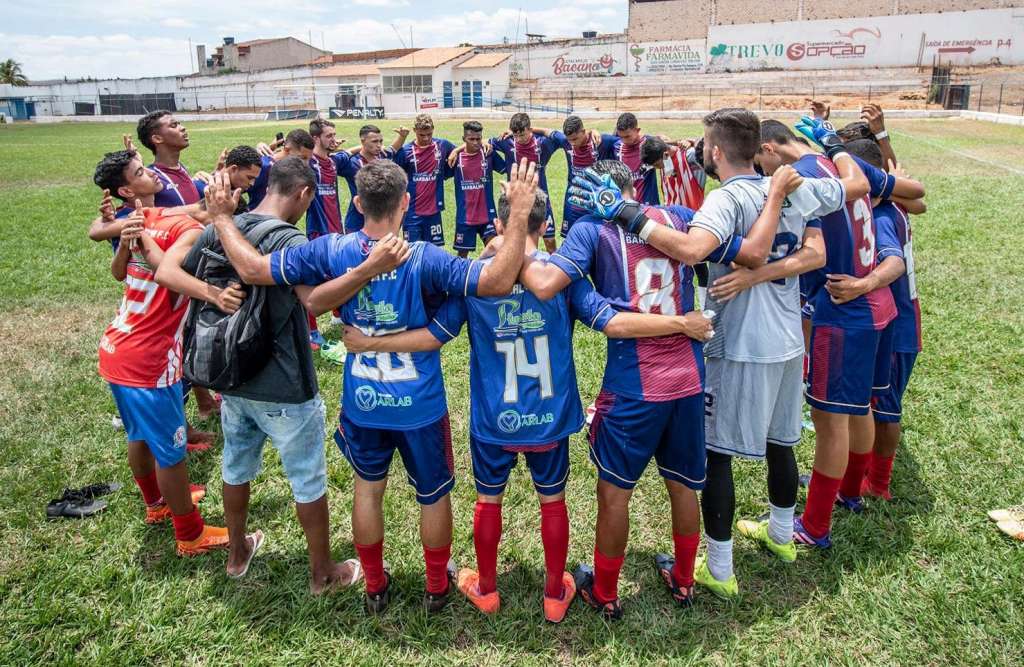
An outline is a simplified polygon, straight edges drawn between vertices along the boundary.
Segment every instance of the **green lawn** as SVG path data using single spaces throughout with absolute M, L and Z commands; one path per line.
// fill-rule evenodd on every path
M 267 532 L 269 542 L 242 583 L 225 578 L 223 553 L 189 561 L 174 557 L 171 528 L 144 526 L 140 500 L 126 465 L 123 433 L 112 430 L 113 401 L 95 370 L 97 341 L 120 300 L 120 286 L 109 277 L 110 246 L 90 242 L 84 234 L 99 201 L 91 170 L 103 152 L 116 149 L 128 125 L 0 126 L 0 447 L 0 664 L 434 664 L 701 663 L 724 664 L 1022 664 L 1024 660 L 1024 546 L 1005 539 L 985 518 L 986 509 L 1024 503 L 1024 275 L 1014 251 L 1024 246 L 1024 128 L 945 120 L 891 122 L 897 152 L 912 174 L 926 182 L 930 212 L 914 220 L 925 346 L 907 396 L 904 443 L 895 463 L 895 501 L 858 516 L 838 515 L 830 554 L 809 553 L 786 567 L 739 540 L 735 560 L 742 596 L 728 604 L 704 594 L 689 612 L 673 607 L 651 566 L 654 553 L 671 548 L 666 496 L 660 479 L 650 471 L 635 494 L 631 540 L 621 583 L 626 619 L 611 626 L 577 604 L 561 626 L 543 625 L 540 605 L 543 565 L 536 500 L 524 469 L 518 467 L 507 495 L 499 577 L 504 606 L 496 618 L 484 618 L 459 598 L 437 618 L 421 612 L 422 566 L 413 493 L 396 473 L 386 503 L 386 553 L 401 593 L 382 619 L 364 615 L 360 589 L 316 600 L 308 595 L 305 547 L 286 481 L 272 448 L 254 488 L 249 525 Z M 468 347 L 463 337 L 443 352 L 459 478 L 454 494 L 456 559 L 472 561 L 471 523 L 474 495 L 467 447 Z M 592 554 L 595 476 L 581 436 L 575 436 L 568 496 L 572 526 L 570 566 Z M 299 124 L 193 123 L 185 165 L 208 170 L 222 147 L 264 140 Z M 103 515 L 84 521 L 46 522 L 43 505 L 64 487 L 115 479 L 125 484 Z M 334 554 L 340 559 L 354 556 L 348 519 L 352 472 L 329 439 L 327 443 Z M 585 403 L 598 392 L 605 354 L 602 337 L 577 332 L 576 361 Z M 203 512 L 213 523 L 221 521 L 218 447 L 190 459 L 193 480 L 209 484 Z M 737 464 L 738 517 L 760 513 L 767 503 L 762 465 Z M 321 387 L 332 420 L 336 413 L 341 373 L 321 364 Z M 697 123 L 650 122 L 645 129 L 692 136 L 700 132 Z M 561 202 L 566 162 L 556 155 L 549 171 L 553 199 Z M 802 468 L 811 466 L 813 438 L 797 448 Z M 441 122 L 437 135 L 458 139 L 458 122 Z M 339 135 L 355 140 L 357 123 L 340 123 Z M 446 238 L 451 239 L 454 206 L 450 204 Z

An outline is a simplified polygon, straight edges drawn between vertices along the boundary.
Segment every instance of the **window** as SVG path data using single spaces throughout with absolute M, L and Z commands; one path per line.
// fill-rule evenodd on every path
M 383 94 L 389 94 L 416 93 L 432 93 L 432 75 L 422 75 L 382 76 Z

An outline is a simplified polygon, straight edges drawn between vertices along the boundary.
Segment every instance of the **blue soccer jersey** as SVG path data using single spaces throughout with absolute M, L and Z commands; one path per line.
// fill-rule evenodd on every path
M 269 182 L 270 171 L 274 164 L 274 159 L 269 156 L 261 156 L 261 166 L 260 171 L 257 177 L 246 193 L 248 201 L 248 208 L 251 210 L 257 207 L 262 201 L 266 194 Z
M 643 163 L 642 156 L 642 145 L 648 139 L 648 135 L 644 136 L 642 140 L 632 145 L 626 144 L 618 137 L 613 135 L 602 135 L 602 145 L 606 140 L 610 142 L 610 158 L 623 162 L 630 170 L 632 175 L 636 201 L 653 205 L 658 205 L 660 201 L 657 180 L 656 169 Z
M 584 422 L 573 359 L 572 336 L 574 319 L 601 332 L 616 313 L 609 302 L 596 293 L 588 280 L 578 280 L 549 301 L 542 301 L 518 284 L 505 297 L 449 298 L 429 327 L 435 337 L 445 342 L 457 335 L 462 323 L 468 320 L 471 349 L 470 382 L 471 411 L 470 428 L 473 437 L 484 443 L 522 447 L 550 445 L 580 430 Z M 546 253 L 537 251 L 534 256 L 538 259 L 547 259 Z
M 635 235 L 614 224 L 587 215 L 571 227 L 564 243 L 549 260 L 575 281 L 591 277 L 598 292 L 610 301 L 616 310 L 667 315 L 682 315 L 693 309 L 693 269 L 665 255 Z M 630 398 L 660 402 L 691 396 L 703 391 L 703 356 L 701 343 L 682 334 L 656 338 L 628 339 L 609 339 L 603 386 L 606 391 Z M 650 219 L 685 232 L 694 212 L 683 207 L 646 207 L 645 212 Z M 735 237 L 713 253 L 712 261 L 731 262 L 743 239 Z
M 505 168 L 505 161 L 495 150 L 485 154 L 482 150 L 472 154 L 462 151 L 458 154 L 456 163 L 450 172 L 454 175 L 456 207 L 456 224 L 485 225 L 493 221 L 496 217 L 493 193 L 493 177 L 495 173 L 502 173 Z
M 582 148 L 573 147 L 566 135 L 559 131 L 553 131 L 550 136 L 565 153 L 568 167 L 567 184 L 563 207 L 563 218 L 565 229 L 581 217 L 587 214 L 587 210 L 573 205 L 569 201 L 569 189 L 575 177 L 582 175 L 583 171 L 600 160 L 609 159 L 613 156 L 613 147 L 617 138 L 612 135 L 602 134 L 600 143 L 595 146 L 592 141 L 587 141 Z
M 548 189 L 546 174 L 546 167 L 554 153 L 561 148 L 559 144 L 553 137 L 546 137 L 534 134 L 526 144 L 520 144 L 511 136 L 504 139 L 492 138 L 490 143 L 494 150 L 501 154 L 505 162 L 505 175 L 510 178 L 512 165 L 521 162 L 524 158 L 530 163 L 536 164 L 536 170 L 538 174 L 538 185 L 547 195 Z M 548 217 L 552 217 L 550 199 L 548 205 Z
M 866 196 L 846 203 L 844 207 L 820 218 L 826 249 L 826 266 L 806 275 L 801 284 L 801 290 L 813 305 L 813 323 L 854 329 L 858 328 L 883 329 L 896 315 L 891 290 L 882 288 L 842 304 L 834 304 L 824 286 L 827 274 L 845 274 L 860 278 L 867 275 L 877 266 L 877 251 L 876 228 L 871 208 L 870 198 Z M 808 153 L 792 165 L 801 176 L 812 178 L 838 178 L 836 167 L 826 156 Z M 887 197 L 891 192 L 894 181 L 883 172 L 858 160 L 871 186 L 870 197 Z
M 447 160 L 455 145 L 446 140 L 434 138 L 429 146 L 420 146 L 413 142 L 405 144 L 394 156 L 393 161 L 405 170 L 409 178 L 408 189 L 411 202 L 406 216 L 432 216 L 444 209 L 444 180 L 449 174 L 447 167 Z
M 879 260 L 895 252 L 888 251 L 883 257 L 882 250 L 882 239 L 884 234 L 889 240 L 889 244 L 899 246 L 907 271 L 889 286 L 897 309 L 897 316 L 890 326 L 893 327 L 893 351 L 899 353 L 917 353 L 921 351 L 921 314 L 916 283 L 910 217 L 902 207 L 887 200 L 874 207 L 874 217 L 879 230 Z
M 364 215 L 355 207 L 354 198 L 357 193 L 355 178 L 356 173 L 368 162 L 365 156 L 361 152 L 353 155 L 345 162 L 338 165 L 338 176 L 345 179 L 350 193 L 350 199 L 344 219 L 344 233 L 350 233 L 362 229 L 364 224 Z M 389 148 L 385 148 L 378 159 L 393 159 L 394 151 Z
M 439 351 L 409 353 L 348 353 L 344 367 L 342 409 L 346 417 L 359 426 L 391 430 L 411 429 L 435 422 L 447 412 Z M 394 271 L 378 275 L 354 298 L 340 307 L 341 317 L 345 324 L 355 326 L 367 335 L 385 335 L 427 326 L 446 295 L 475 296 L 482 265 L 478 262 L 457 258 L 430 244 L 419 242 L 412 244 L 412 257 Z M 299 247 L 282 250 L 271 255 L 271 269 L 276 283 L 316 285 L 342 275 L 361 264 L 367 257 L 374 242 L 361 231 L 346 235 L 328 235 Z

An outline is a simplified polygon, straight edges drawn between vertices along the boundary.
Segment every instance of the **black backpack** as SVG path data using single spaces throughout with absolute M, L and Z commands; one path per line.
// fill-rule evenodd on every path
M 192 384 L 220 391 L 235 389 L 247 382 L 263 369 L 272 357 L 277 332 L 271 330 L 267 299 L 267 286 L 245 286 L 226 257 L 219 240 L 208 248 L 204 248 L 195 275 L 199 280 L 223 289 L 232 283 L 242 284 L 246 289 L 246 297 L 237 311 L 229 315 L 214 305 L 200 299 L 192 299 L 186 317 L 183 338 L 183 374 Z M 248 241 L 258 249 L 267 236 L 281 229 L 295 229 L 292 225 L 279 220 L 264 220 L 244 234 Z M 267 252 L 281 249 L 273 246 Z

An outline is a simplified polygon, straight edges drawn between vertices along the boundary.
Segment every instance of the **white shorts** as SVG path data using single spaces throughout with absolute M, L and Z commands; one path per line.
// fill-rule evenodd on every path
M 772 363 L 739 362 L 710 357 L 706 361 L 705 418 L 706 447 L 710 450 L 729 455 L 751 458 L 764 458 L 768 442 L 783 446 L 792 446 L 800 442 L 802 423 L 803 389 L 803 359 L 799 356 L 787 361 Z

